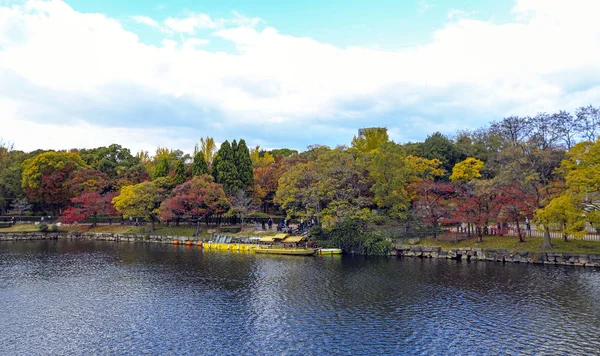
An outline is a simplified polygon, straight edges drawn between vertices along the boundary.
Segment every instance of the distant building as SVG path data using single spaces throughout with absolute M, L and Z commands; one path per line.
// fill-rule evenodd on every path
M 376 127 L 373 127 L 369 128 L 362 128 L 358 129 L 358 137 L 360 138 L 364 137 L 367 131 L 383 130 L 387 131 L 387 129 L 385 128 Z

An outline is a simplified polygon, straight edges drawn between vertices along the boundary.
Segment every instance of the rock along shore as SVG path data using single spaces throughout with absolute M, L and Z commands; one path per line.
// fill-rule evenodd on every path
M 444 250 L 440 247 L 432 246 L 418 246 L 400 245 L 395 248 L 392 254 L 401 257 L 435 258 L 461 260 L 466 261 L 485 261 L 540 264 L 561 265 L 567 265 L 591 267 L 600 267 L 600 255 L 594 254 L 560 253 L 558 252 L 535 252 L 521 251 L 517 253 L 501 249 L 475 248 L 455 248 L 448 250 Z
M 200 237 L 176 236 L 170 236 L 146 234 L 145 235 L 137 234 L 94 233 L 60 232 L 0 232 L 0 241 L 20 241 L 43 240 L 56 240 L 60 239 L 75 240 L 115 241 L 118 242 L 140 242 L 163 243 L 173 243 L 176 241 L 180 243 L 201 241 Z

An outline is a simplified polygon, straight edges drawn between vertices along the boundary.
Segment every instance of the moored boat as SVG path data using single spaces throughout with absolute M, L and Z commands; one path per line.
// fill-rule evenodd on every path
M 320 250 L 319 248 L 317 253 L 321 255 L 331 255 L 342 254 L 342 250 L 337 248 L 321 248 Z
M 274 248 L 268 247 L 259 247 L 252 250 L 257 253 L 266 254 L 289 255 L 307 256 L 314 255 L 317 250 L 310 248 L 282 248 L 272 247 Z

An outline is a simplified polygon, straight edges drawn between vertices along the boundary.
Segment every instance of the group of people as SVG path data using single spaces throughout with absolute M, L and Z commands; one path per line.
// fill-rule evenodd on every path
M 293 233 L 294 227 L 290 225 L 292 220 L 283 218 L 276 226 L 276 231 L 280 232 L 289 233 Z M 311 227 L 315 225 L 315 220 L 313 218 L 306 222 L 302 218 L 297 227 L 300 232 L 303 232 Z M 268 225 L 268 230 L 272 230 L 274 222 L 272 218 L 269 218 L 266 222 L 263 218 L 261 225 L 262 225 L 262 230 L 267 230 Z

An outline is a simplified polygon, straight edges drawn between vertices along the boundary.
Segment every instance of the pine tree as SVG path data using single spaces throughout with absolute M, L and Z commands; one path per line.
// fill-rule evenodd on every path
M 180 160 L 176 161 L 174 169 L 175 173 L 174 180 L 173 178 L 174 183 L 178 185 L 183 183 L 186 181 L 185 170 L 185 165 L 183 161 L 184 160 Z
M 234 152 L 235 164 L 237 168 L 238 174 L 238 178 L 241 182 L 243 186 L 246 190 L 254 184 L 254 177 L 252 161 L 250 157 L 249 150 L 245 142 L 242 138 L 237 146 L 237 151 Z
M 208 166 L 204 158 L 204 154 L 200 151 L 195 154 L 194 159 L 192 165 L 192 172 L 193 176 L 198 176 L 209 173 L 208 172 Z

